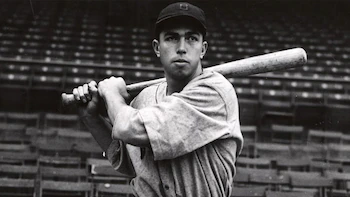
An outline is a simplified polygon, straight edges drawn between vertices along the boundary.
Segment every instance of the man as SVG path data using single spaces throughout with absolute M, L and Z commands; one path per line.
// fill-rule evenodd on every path
M 233 86 L 221 75 L 214 72 L 203 72 L 201 61 L 207 50 L 209 44 L 205 41 L 206 27 L 204 12 L 199 8 L 187 3 L 174 3 L 163 9 L 160 13 L 156 23 L 156 37 L 152 43 L 154 51 L 164 68 L 166 82 L 146 88 L 128 105 L 129 96 L 123 79 L 112 77 L 102 81 L 97 85 L 95 81 L 76 88 L 72 91 L 76 99 L 85 104 L 80 105 L 80 116 L 104 151 L 115 170 L 134 177 L 131 182 L 135 196 L 185 196 L 190 197 L 215 196 L 230 196 L 232 189 L 233 177 L 235 173 L 235 161 L 242 148 L 243 138 L 240 130 L 237 98 Z M 108 116 L 114 128 L 109 129 L 98 114 L 98 107 L 100 102 L 104 102 Z

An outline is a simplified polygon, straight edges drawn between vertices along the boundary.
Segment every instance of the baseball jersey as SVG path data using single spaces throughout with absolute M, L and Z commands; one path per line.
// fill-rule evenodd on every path
M 235 173 L 235 161 L 242 148 L 243 140 L 242 134 L 240 129 L 237 97 L 233 87 L 223 76 L 215 72 L 207 71 L 190 81 L 181 92 L 166 95 L 167 86 L 166 82 L 146 88 L 132 101 L 131 106 L 138 109 L 137 114 L 131 118 L 129 125 L 133 127 L 145 127 L 150 143 L 150 147 L 136 147 L 114 139 L 107 151 L 107 157 L 116 171 L 136 177 L 131 181 L 135 195 L 148 197 L 152 196 L 184 196 L 188 197 L 205 196 L 221 197 L 231 195 L 232 189 L 233 177 Z

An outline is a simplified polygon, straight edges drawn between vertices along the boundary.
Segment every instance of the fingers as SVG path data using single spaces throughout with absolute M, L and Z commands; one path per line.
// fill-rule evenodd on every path
M 78 89 L 78 94 L 80 98 L 80 99 L 84 104 L 87 100 L 84 94 L 83 90 L 83 86 L 80 86 L 76 89 Z
M 97 88 L 97 83 L 95 81 L 91 81 L 88 85 L 88 90 L 92 93 L 94 93 L 98 91 Z
M 99 92 L 98 94 L 97 83 L 95 81 L 91 81 L 88 85 L 88 89 L 90 93 L 89 96 L 90 94 L 90 100 L 92 100 L 96 102 L 97 100 L 98 102 Z
M 73 95 L 75 100 L 80 101 L 80 97 L 78 93 L 78 90 L 79 89 L 75 88 L 73 90 Z
M 81 102 L 86 103 L 90 101 L 95 94 L 96 96 L 97 90 L 97 85 L 95 81 L 91 81 L 89 84 L 85 84 L 76 88 L 73 89 L 73 91 L 74 99 L 78 101 L 83 101 Z

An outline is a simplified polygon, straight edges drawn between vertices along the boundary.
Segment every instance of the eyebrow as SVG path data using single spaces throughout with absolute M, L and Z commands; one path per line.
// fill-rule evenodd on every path
M 175 36 L 180 34 L 178 33 L 170 30 L 168 31 L 167 31 L 163 34 L 166 36 Z M 194 35 L 192 34 L 200 35 L 200 33 L 196 31 L 189 31 L 184 33 L 186 34 L 184 35 Z

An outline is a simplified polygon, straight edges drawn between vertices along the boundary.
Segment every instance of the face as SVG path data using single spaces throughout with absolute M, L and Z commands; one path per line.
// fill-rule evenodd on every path
M 160 33 L 159 40 L 153 40 L 153 47 L 156 54 L 159 58 L 164 68 L 166 78 L 170 78 L 174 80 L 186 80 L 188 81 L 199 75 L 202 71 L 201 60 L 204 56 L 206 52 L 207 48 L 207 42 L 203 40 L 202 34 L 197 31 L 189 25 L 174 25 L 164 28 Z

